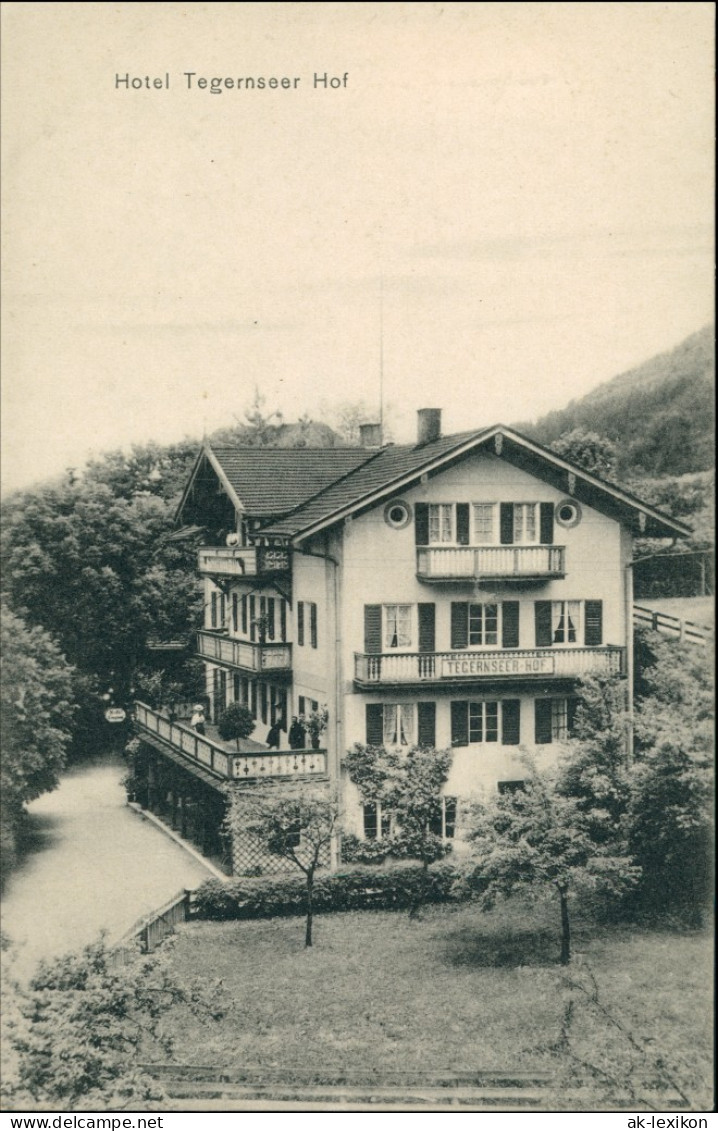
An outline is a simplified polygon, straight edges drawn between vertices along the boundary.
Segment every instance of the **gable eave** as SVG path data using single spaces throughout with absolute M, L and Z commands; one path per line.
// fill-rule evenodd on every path
M 292 542 L 298 545 L 309 538 L 355 514 L 379 504 L 388 496 L 419 481 L 423 475 L 430 475 L 466 456 L 500 436 L 519 448 L 532 453 L 537 460 L 557 471 L 565 472 L 567 479 L 565 491 L 568 495 L 568 475 L 575 476 L 576 483 L 586 484 L 591 490 L 591 500 L 585 499 L 586 504 L 600 511 L 602 499 L 609 517 L 630 527 L 632 518 L 639 528 L 635 533 L 648 537 L 688 537 L 692 531 L 690 527 L 672 518 L 620 488 L 608 483 L 504 425 L 499 424 L 491 427 L 405 473 L 315 521 L 291 536 Z M 605 505 L 611 499 L 614 505 Z

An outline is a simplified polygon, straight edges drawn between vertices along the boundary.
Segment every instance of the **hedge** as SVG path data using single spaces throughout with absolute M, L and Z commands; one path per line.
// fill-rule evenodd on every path
M 387 868 L 353 867 L 334 873 L 319 873 L 315 878 L 313 899 L 314 911 L 321 912 L 359 910 L 388 910 L 410 908 L 420 895 L 425 902 L 443 902 L 453 898 L 452 889 L 456 879 L 455 869 L 451 865 L 440 863 L 432 866 L 424 878 L 421 865 L 415 864 Z M 239 878 L 226 882 L 215 880 L 206 881 L 194 892 L 193 913 L 198 918 L 216 920 L 252 919 L 279 916 L 301 915 L 305 912 L 306 884 L 303 875 L 251 880 Z M 422 896 L 422 885 L 425 881 L 426 886 Z

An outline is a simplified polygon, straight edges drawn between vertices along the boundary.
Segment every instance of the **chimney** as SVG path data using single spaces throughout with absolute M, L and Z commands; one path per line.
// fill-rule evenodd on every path
M 424 445 L 439 439 L 441 435 L 441 409 L 435 408 L 424 408 L 418 410 L 417 415 L 418 419 L 417 446 Z
M 371 448 L 377 448 L 381 447 L 381 425 L 377 423 L 365 423 L 359 425 L 360 443 L 360 447 Z

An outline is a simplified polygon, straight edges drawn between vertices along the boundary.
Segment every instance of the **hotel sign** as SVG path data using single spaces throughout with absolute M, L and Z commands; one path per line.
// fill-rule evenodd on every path
M 494 656 L 454 653 L 442 656 L 442 678 L 494 676 L 547 675 L 554 674 L 554 658 L 546 655 L 524 655 L 512 656 L 506 653 Z

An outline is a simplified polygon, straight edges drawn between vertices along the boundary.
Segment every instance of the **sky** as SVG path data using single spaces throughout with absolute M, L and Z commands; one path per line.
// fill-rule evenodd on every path
M 233 424 L 260 391 L 266 412 L 327 417 L 342 403 L 362 401 L 376 420 L 381 392 L 395 440 L 411 440 L 417 407 L 442 407 L 444 432 L 534 419 L 682 340 L 713 318 L 713 5 L 708 3 L 160 3 L 29 3 L 3 4 L 3 486 L 10 491 L 81 465 L 89 455 L 153 439 L 165 443 Z M 278 86 L 249 89 L 238 78 L 278 78 Z M 200 78 L 223 80 L 220 94 L 197 84 Z M 116 78 L 143 81 L 137 90 Z

